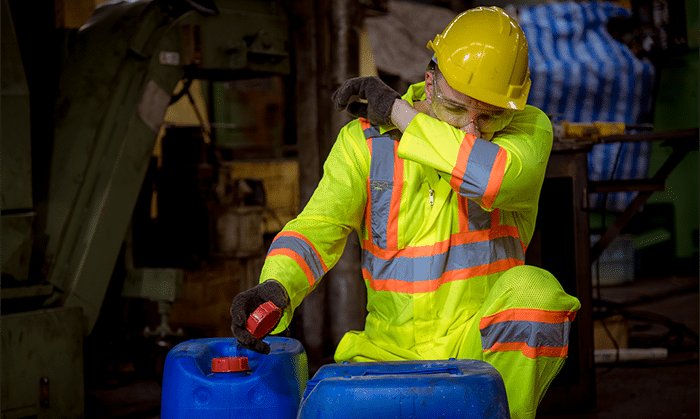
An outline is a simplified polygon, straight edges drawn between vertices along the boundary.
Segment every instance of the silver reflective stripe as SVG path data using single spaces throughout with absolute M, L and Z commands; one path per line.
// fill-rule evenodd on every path
M 462 183 L 460 187 L 459 193 L 464 196 L 469 197 L 481 197 L 485 194 L 492 168 L 499 150 L 499 146 L 483 139 L 477 137 L 469 154 Z
M 300 255 L 308 265 L 314 277 L 315 281 L 318 281 L 325 272 L 323 266 L 317 254 L 309 244 L 303 240 L 299 238 L 291 236 L 278 236 L 272 243 L 268 251 L 268 253 L 276 249 L 288 249 Z
M 363 250 L 363 268 L 368 270 L 373 279 L 391 279 L 409 282 L 414 282 L 439 279 L 445 273 L 451 271 L 471 268 L 509 258 L 514 258 L 524 262 L 524 256 L 520 239 L 513 237 L 500 237 L 491 240 L 450 246 L 446 251 L 431 256 L 407 257 L 401 256 L 401 251 L 395 256 L 389 259 L 384 259 L 377 257 L 367 250 Z
M 545 347 L 563 347 L 568 345 L 569 335 L 571 323 L 568 319 L 564 319 L 561 323 L 545 323 L 529 321 L 506 321 L 493 324 L 481 329 L 482 343 L 483 350 L 487 350 L 498 343 L 526 343 L 530 348 Z
M 365 135 L 371 134 L 378 134 L 371 139 L 372 151 L 369 180 L 371 205 L 371 226 L 373 241 L 376 245 L 386 249 L 387 245 L 387 231 L 393 188 L 395 158 L 394 153 L 394 141 L 387 135 L 383 135 L 379 136 L 377 128 L 372 127 L 365 129 Z
M 467 200 L 469 229 L 471 231 L 484 230 L 492 228 L 491 221 L 492 217 L 492 213 L 483 209 L 479 204 L 471 200 Z
M 369 126 L 369 127 L 363 130 L 366 139 L 367 139 L 379 136 L 380 134 L 379 128 L 375 126 Z

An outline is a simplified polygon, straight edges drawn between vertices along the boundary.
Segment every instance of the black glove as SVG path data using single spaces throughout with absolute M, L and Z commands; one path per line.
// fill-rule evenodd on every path
M 335 105 L 337 111 L 341 111 L 345 109 L 354 117 L 362 117 L 368 119 L 372 125 L 391 125 L 391 110 L 395 100 L 401 97 L 400 95 L 376 76 L 370 77 L 359 77 L 350 79 L 344 82 L 342 86 L 334 92 L 332 99 Z M 355 95 L 368 102 L 364 103 L 356 100 L 350 101 L 351 97 Z
M 243 347 L 264 354 L 269 354 L 270 350 L 269 345 L 254 337 L 246 328 L 247 321 L 251 313 L 257 309 L 262 304 L 268 301 L 272 301 L 276 306 L 283 310 L 288 306 L 286 291 L 283 286 L 277 282 L 272 280 L 268 280 L 246 291 L 240 293 L 234 298 L 230 309 L 230 313 L 232 318 L 231 326 L 231 330 L 234 336 Z

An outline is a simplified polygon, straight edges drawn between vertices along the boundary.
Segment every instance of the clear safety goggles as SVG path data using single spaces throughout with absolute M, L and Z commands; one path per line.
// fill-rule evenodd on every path
M 514 111 L 510 109 L 501 108 L 467 97 L 467 103 L 461 103 L 447 97 L 442 92 L 440 88 L 439 77 L 435 77 L 433 84 L 433 98 L 431 106 L 437 118 L 455 127 L 460 128 L 464 127 L 473 122 L 480 133 L 493 133 L 501 130 L 507 126 L 512 120 Z

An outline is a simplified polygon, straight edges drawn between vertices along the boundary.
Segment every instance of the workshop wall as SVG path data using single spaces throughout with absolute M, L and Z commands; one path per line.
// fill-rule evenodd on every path
M 699 69 L 698 37 L 691 34 L 698 34 L 698 1 L 685 1 L 684 9 L 672 11 L 668 19 L 672 21 L 684 13 L 687 35 L 687 49 L 680 49 L 678 45 L 670 44 L 668 52 L 657 59 L 658 84 L 653 117 L 654 129 L 658 131 L 667 130 L 697 128 L 699 124 Z M 668 223 L 673 226 L 673 244 L 676 258 L 681 261 L 682 268 L 693 273 L 697 272 L 698 249 L 699 193 L 698 175 L 700 170 L 698 165 L 699 155 L 695 149 L 683 160 L 667 179 L 665 191 L 654 193 L 648 202 L 649 206 L 656 205 L 667 205 L 673 208 L 672 220 Z M 671 152 L 670 147 L 663 147 L 661 143 L 653 144 L 650 162 L 650 174 L 659 168 Z
M 664 130 L 698 128 L 698 75 L 700 70 L 698 64 L 698 49 L 696 48 L 678 57 L 668 60 L 665 66 L 660 69 L 659 86 L 654 113 L 654 130 Z M 654 193 L 648 201 L 649 205 L 671 204 L 674 209 L 673 217 L 675 254 L 678 259 L 693 259 L 697 262 L 698 250 L 699 185 L 698 180 L 698 151 L 694 150 L 684 159 L 666 181 L 665 191 Z M 671 148 L 663 146 L 660 141 L 652 145 L 649 173 L 654 173 L 671 153 Z

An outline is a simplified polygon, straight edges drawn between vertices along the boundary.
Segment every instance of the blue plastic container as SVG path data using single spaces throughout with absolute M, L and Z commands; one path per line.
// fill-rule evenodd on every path
M 307 385 L 297 419 L 342 418 L 427 418 L 432 419 L 439 418 L 510 419 L 504 384 L 499 373 L 487 362 L 472 360 L 449 360 L 445 361 L 417 361 L 331 364 L 321 367 Z
M 276 337 L 268 337 L 263 340 L 271 346 L 270 355 L 264 355 L 242 348 L 234 338 L 220 338 L 198 339 L 180 343 L 169 352 L 165 361 L 161 405 L 161 419 L 221 419 L 225 418 L 250 419 L 274 418 L 279 419 L 296 417 L 302 395 L 308 379 L 308 365 L 305 350 L 298 340 Z M 248 357 L 249 372 L 212 372 L 212 359 L 220 357 Z

